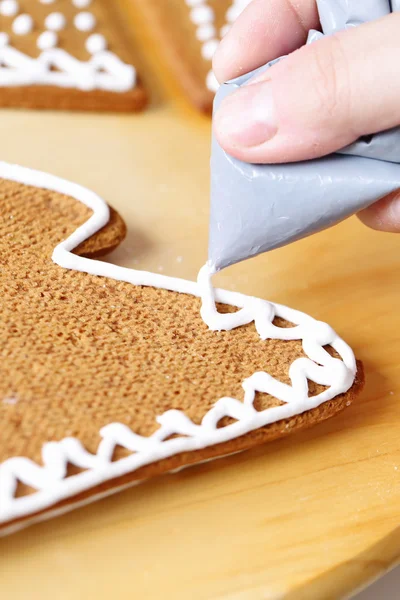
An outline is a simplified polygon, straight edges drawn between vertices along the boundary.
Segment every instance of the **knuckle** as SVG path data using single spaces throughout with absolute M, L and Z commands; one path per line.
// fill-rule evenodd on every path
M 309 76 L 312 83 L 316 106 L 316 116 L 319 120 L 346 124 L 349 119 L 352 104 L 350 66 L 348 56 L 344 49 L 340 36 L 333 35 L 322 44 L 316 44 L 311 55 Z

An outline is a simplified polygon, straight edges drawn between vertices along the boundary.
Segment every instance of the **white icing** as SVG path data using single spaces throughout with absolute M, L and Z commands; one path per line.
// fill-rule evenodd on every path
M 92 1 L 93 0 L 72 0 L 72 2 L 75 7 L 80 9 L 89 7 Z
M 220 30 L 220 39 L 217 38 L 214 24 L 215 16 L 213 8 L 207 4 L 207 0 L 185 0 L 188 7 L 190 7 L 189 15 L 191 20 L 196 27 L 196 37 L 202 43 L 201 50 L 201 54 L 204 60 L 211 61 L 218 46 L 220 40 L 229 30 L 232 23 L 235 21 L 251 0 L 233 0 L 232 4 L 228 9 L 226 15 L 227 22 Z M 206 87 L 213 92 L 217 91 L 219 85 L 211 69 L 206 76 Z
M 216 30 L 214 25 L 210 24 L 207 23 L 198 27 L 196 30 L 196 36 L 199 41 L 204 42 L 216 37 Z
M 0 86 L 14 86 L 23 85 L 27 86 L 36 84 L 43 85 L 53 85 L 66 88 L 72 87 L 86 91 L 97 89 L 119 92 L 124 92 L 134 88 L 136 81 L 136 71 L 133 67 L 124 63 L 113 53 L 108 51 L 96 53 L 88 62 L 80 61 L 61 48 L 54 48 L 43 51 L 36 60 L 9 46 L 0 48 L 0 64 L 4 63 L 8 66 L 0 68 Z M 56 67 L 57 71 L 50 70 L 52 66 Z
M 9 45 L 9 35 L 0 31 L 0 87 L 40 85 L 51 85 L 66 88 L 75 88 L 85 91 L 100 90 L 125 93 L 136 86 L 136 71 L 134 67 L 121 61 L 117 55 L 107 50 L 108 44 L 104 36 L 98 33 L 93 33 L 84 42 L 86 48 L 92 56 L 88 61 L 79 60 L 64 49 L 57 47 L 59 40 L 56 32 L 66 28 L 66 19 L 62 12 L 53 12 L 46 17 L 44 24 L 47 30 L 39 33 L 36 43 L 42 53 L 37 57 L 32 57 Z M 28 14 L 20 14 L 13 20 L 12 29 L 16 35 L 25 35 L 33 30 L 33 18 Z M 90 31 L 96 26 L 96 18 L 89 12 L 80 12 L 75 17 L 74 23 L 81 31 Z M 17 0 L 0 0 L 0 14 L 14 16 L 19 9 Z M 84 8 L 90 5 L 92 0 L 75 0 L 74 4 L 78 8 Z M 52 0 L 40 0 L 45 4 L 53 4 Z
M 228 23 L 232 24 L 240 15 L 250 2 L 250 0 L 237 0 L 233 2 L 233 3 L 228 9 L 226 14 L 226 18 L 228 22 Z
M 211 60 L 217 49 L 219 44 L 218 40 L 214 39 L 211 39 L 203 44 L 202 47 L 201 52 L 203 57 L 207 60 Z
M 0 48 L 1 48 L 8 45 L 9 41 L 9 36 L 8 34 L 4 32 L 0 32 Z
M 103 51 L 107 49 L 107 42 L 104 36 L 100 34 L 92 34 L 87 39 L 85 44 L 87 51 L 91 54 L 95 54 Z
M 18 13 L 19 9 L 19 5 L 17 1 L 18 0 L 2 0 L 0 3 L 0 15 L 7 17 L 12 17 L 16 15 Z
M 38 37 L 37 44 L 38 48 L 42 50 L 47 50 L 56 47 L 58 42 L 58 37 L 56 32 L 52 31 L 45 31 Z
M 48 15 L 45 20 L 45 25 L 47 29 L 54 31 L 60 31 L 64 29 L 66 24 L 66 19 L 64 15 L 59 12 L 55 12 Z
M 211 70 L 210 70 L 206 78 L 206 85 L 209 90 L 213 92 L 217 91 L 219 87 L 219 83 L 215 76 L 213 71 Z
M 229 31 L 231 27 L 229 24 L 225 24 L 225 25 L 221 27 L 220 32 L 220 38 L 222 39 Z
M 291 385 L 280 382 L 265 372 L 257 372 L 243 382 L 244 401 L 228 397 L 220 398 L 206 414 L 199 425 L 195 424 L 180 410 L 170 410 L 156 418 L 160 428 L 150 437 L 140 436 L 121 423 L 112 423 L 102 428 L 100 434 L 102 439 L 96 454 L 88 453 L 77 439 L 69 438 L 44 444 L 42 451 L 43 467 L 24 457 L 12 457 L 0 465 L 0 523 L 37 512 L 106 481 L 136 470 L 142 466 L 182 452 L 200 449 L 236 438 L 260 427 L 314 408 L 348 390 L 355 380 L 356 364 L 352 350 L 329 326 L 293 309 L 238 293 L 213 288 L 211 282 L 212 271 L 207 264 L 200 271 L 197 283 L 159 274 L 131 269 L 74 255 L 71 251 L 102 228 L 109 221 L 109 209 L 106 203 L 93 192 L 78 185 L 44 173 L 0 162 L 0 177 L 68 195 L 83 203 L 93 211 L 93 216 L 53 250 L 53 261 L 62 267 L 140 285 L 150 286 L 202 297 L 202 317 L 212 330 L 226 330 L 253 322 L 261 339 L 301 340 L 306 357 L 295 360 L 289 370 Z M 267 393 L 283 401 L 283 405 L 260 411 L 255 410 L 253 402 L 257 391 Z M 19 480 L 38 491 L 15 499 L 14 494 Z M 307 378 L 326 387 L 325 391 L 309 398 Z M 112 463 L 113 451 L 118 444 L 134 453 Z M 240 308 L 236 313 L 218 314 L 215 302 L 225 303 Z M 272 322 L 275 316 L 279 316 L 297 325 L 287 328 L 276 327 Z M 87 470 L 66 478 L 68 462 Z M 218 428 L 218 423 L 225 415 L 237 420 L 226 427 Z M 330 344 L 342 359 L 334 358 L 322 347 Z M 185 436 L 168 439 L 173 433 Z
M 190 17 L 194 24 L 198 25 L 202 25 L 210 23 L 214 20 L 214 12 L 211 7 L 206 5 L 207 4 L 203 4 L 193 8 L 190 13 Z
M 41 0 L 39 1 L 43 4 L 52 4 L 56 1 L 54 0 Z
M 77 29 L 85 32 L 90 31 L 96 26 L 96 21 L 95 17 L 92 13 L 88 12 L 81 12 L 76 15 L 74 19 L 74 24 Z
M 17 35 L 25 35 L 32 32 L 33 28 L 33 21 L 32 17 L 28 14 L 19 14 L 15 19 L 12 24 L 12 28 L 13 32 Z

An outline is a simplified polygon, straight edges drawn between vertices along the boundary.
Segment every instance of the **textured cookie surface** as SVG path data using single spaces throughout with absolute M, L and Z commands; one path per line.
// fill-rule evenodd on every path
M 138 76 L 136 63 L 137 51 L 128 40 L 117 4 L 106 0 L 0 0 L 0 107 L 17 107 L 51 109 L 115 111 L 129 111 L 142 110 L 148 98 Z
M 169 62 L 174 73 L 192 102 L 202 110 L 207 112 L 211 111 L 214 94 L 217 88 L 217 83 L 212 71 L 211 60 L 220 40 L 228 30 L 231 25 L 250 2 L 249 0 L 133 0 L 143 12 L 147 19 L 153 36 L 163 45 L 163 53 Z
M 285 383 L 290 383 L 289 368 L 295 360 L 305 355 L 300 341 L 260 340 L 253 324 L 226 332 L 211 332 L 199 315 L 200 300 L 192 296 L 149 287 L 134 286 L 128 283 L 61 268 L 51 261 L 52 250 L 90 217 L 91 211 L 75 199 L 58 193 L 0 179 L 0 290 L 2 301 L 0 308 L 0 425 L 1 429 L 0 464 L 14 457 L 25 457 L 41 465 L 43 444 L 70 438 L 78 439 L 85 450 L 95 455 L 101 441 L 100 430 L 111 423 L 118 423 L 143 436 L 151 436 L 160 426 L 157 417 L 172 409 L 184 411 L 194 424 L 199 424 L 218 399 L 224 396 L 243 399 L 242 381 L 257 371 L 265 371 Z M 56 508 L 65 507 L 131 481 L 142 479 L 189 464 L 244 449 L 306 427 L 332 416 L 350 404 L 363 384 L 362 368 L 359 364 L 357 379 L 350 390 L 312 410 L 261 428 L 226 442 L 190 452 L 182 452 L 92 486 L 56 503 Z M 115 247 L 124 235 L 124 226 L 115 212 L 110 224 L 77 250 L 85 256 L 97 256 L 105 249 Z M 258 393 L 254 404 L 259 412 L 282 403 L 269 395 Z M 117 444 L 111 458 L 118 463 L 133 452 Z M 36 492 L 22 483 L 15 492 L 19 498 Z M 312 397 L 324 390 L 323 386 L 309 382 L 309 393 Z M 84 469 L 75 466 L 68 474 L 72 477 Z M 227 426 L 233 420 L 225 417 L 218 426 Z M 276 325 L 287 327 L 289 323 L 277 318 Z M 228 306 L 220 306 L 222 312 L 235 310 Z M 14 520 L 28 519 L 28 513 Z

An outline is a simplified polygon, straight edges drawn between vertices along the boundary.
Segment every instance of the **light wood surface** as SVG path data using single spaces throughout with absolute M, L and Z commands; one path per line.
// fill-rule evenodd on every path
M 398 312 L 400 293 L 400 236 L 369 231 L 354 218 L 329 231 L 229 269 L 218 277 L 218 284 L 293 306 L 330 323 L 349 342 L 366 367 L 367 385 L 361 399 L 342 415 L 303 434 L 239 455 L 163 477 L 0 541 L 1 598 L 40 600 L 162 598 L 201 600 L 268 600 L 337 599 L 349 594 L 394 564 L 400 557 L 400 318 Z M 206 258 L 208 209 L 210 120 L 194 113 L 168 84 L 153 109 L 139 116 L 97 116 L 47 113 L 7 112 L 0 113 L 1 159 L 53 172 L 92 188 L 120 211 L 129 226 L 128 240 L 110 257 L 116 263 L 193 279 Z M 160 68 L 158 80 L 162 88 L 165 76 Z

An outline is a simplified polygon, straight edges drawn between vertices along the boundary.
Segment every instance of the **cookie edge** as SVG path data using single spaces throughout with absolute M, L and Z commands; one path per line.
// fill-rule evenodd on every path
M 363 363 L 357 359 L 357 375 L 352 387 L 346 392 L 314 408 L 289 418 L 280 420 L 223 443 L 217 444 L 198 450 L 183 452 L 141 467 L 118 478 L 111 479 L 85 491 L 58 502 L 50 507 L 4 523 L 0 525 L 0 537 L 8 535 L 30 526 L 70 512 L 78 508 L 82 507 L 159 476 L 180 471 L 193 466 L 224 458 L 276 441 L 282 440 L 289 436 L 311 428 L 341 413 L 353 403 L 361 393 L 365 384 L 365 375 Z M 313 418 L 325 408 L 322 417 L 318 419 Z

